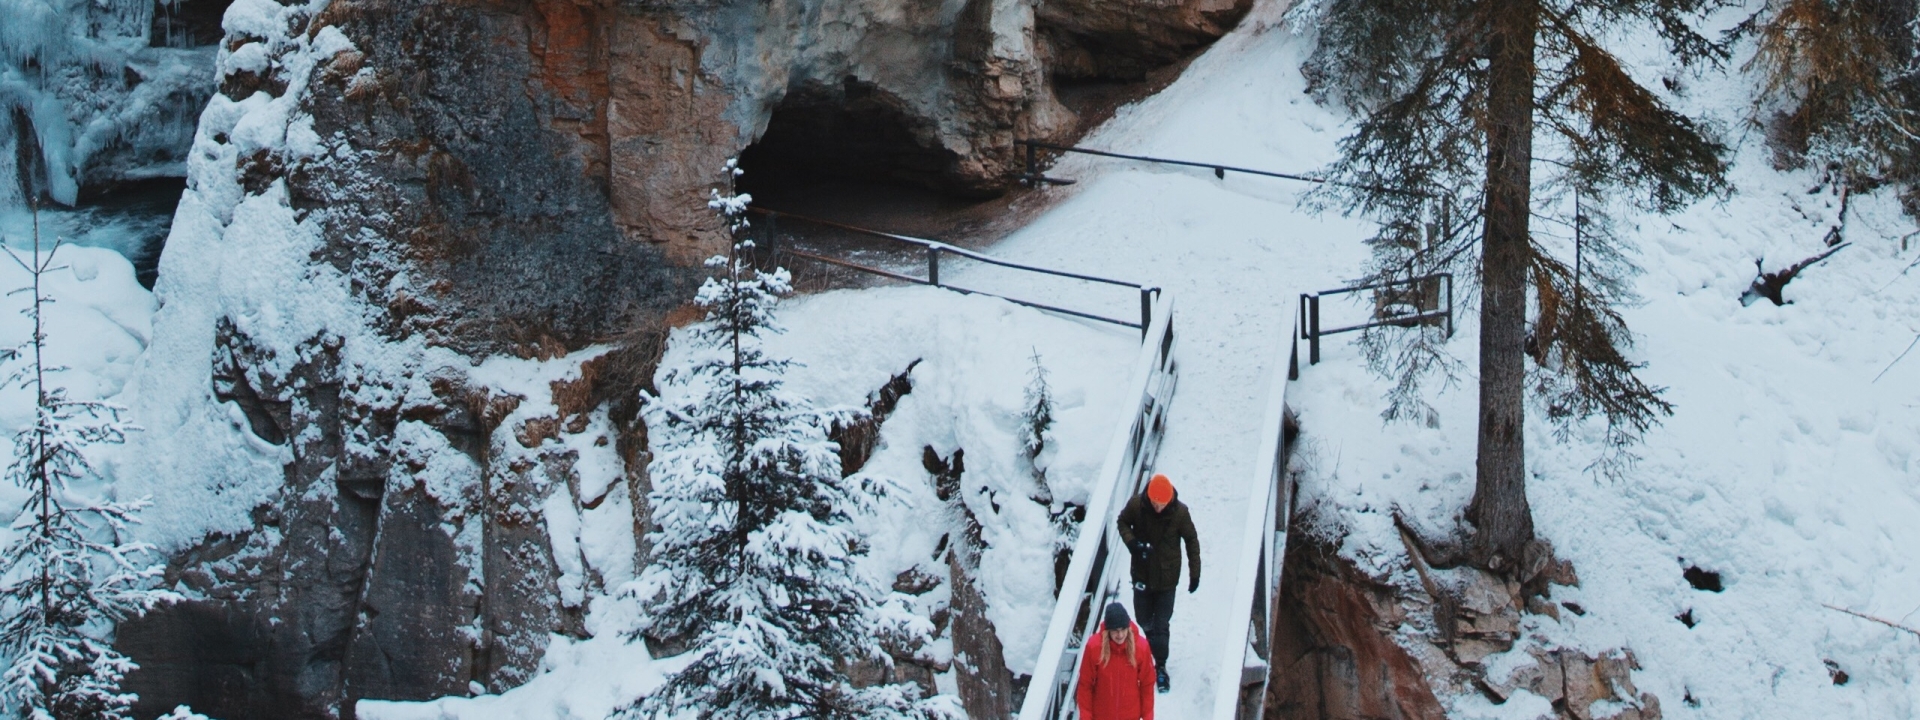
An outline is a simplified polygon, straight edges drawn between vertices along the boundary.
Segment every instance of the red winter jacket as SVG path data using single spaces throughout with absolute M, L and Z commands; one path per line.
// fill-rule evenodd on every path
M 1075 700 L 1082 720 L 1153 720 L 1156 685 L 1156 674 L 1151 648 L 1136 624 L 1131 626 L 1138 666 L 1129 666 L 1123 647 L 1113 647 L 1106 667 L 1099 667 L 1100 645 L 1107 642 L 1103 629 L 1086 643 L 1081 660 Z

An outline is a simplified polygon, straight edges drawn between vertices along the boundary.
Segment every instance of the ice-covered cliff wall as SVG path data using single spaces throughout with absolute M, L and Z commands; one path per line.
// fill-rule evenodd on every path
M 195 121 L 212 91 L 212 50 L 219 37 L 217 19 L 227 0 L 0 0 L 0 109 L 0 210 L 19 207 L 29 195 L 43 195 L 66 206 L 77 203 L 83 191 L 150 177 L 181 176 Z

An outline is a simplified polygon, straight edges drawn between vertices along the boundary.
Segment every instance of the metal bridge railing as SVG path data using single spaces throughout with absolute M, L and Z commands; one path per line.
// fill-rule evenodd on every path
M 1059 185 L 1075 184 L 1076 180 L 1046 176 L 1041 172 L 1038 151 L 1042 149 L 1058 153 L 1071 153 L 1157 164 L 1211 169 L 1216 178 L 1224 179 L 1227 172 L 1362 189 L 1378 192 L 1418 197 L 1432 197 L 1427 193 L 1406 189 L 1344 182 L 1311 175 L 1255 169 L 1215 163 L 1127 154 L 1032 140 L 1015 140 L 1015 145 L 1025 147 L 1025 168 L 1018 180 L 1032 187 L 1042 184 Z
M 1137 283 L 1017 263 L 937 241 L 862 228 L 827 220 L 760 208 L 750 208 L 748 212 L 766 217 L 771 221 L 788 218 L 889 241 L 917 249 L 925 258 L 925 278 L 790 247 L 778 248 L 778 253 L 909 283 L 929 285 L 963 293 L 986 295 L 1042 310 L 1139 329 L 1145 333 L 1154 318 L 1153 299 L 1159 292 L 1158 288 Z M 1003 268 L 1093 283 L 1135 289 L 1140 302 L 1138 322 L 1029 301 L 956 285 L 942 280 L 942 257 L 957 257 Z
M 1285 423 L 1288 364 L 1276 362 L 1263 421 L 1248 513 L 1230 608 L 1244 609 L 1232 616 L 1216 677 L 1212 720 L 1261 720 L 1264 711 L 1266 691 L 1272 663 L 1271 646 L 1273 624 L 1277 617 L 1283 561 L 1286 551 L 1294 494 L 1285 474 L 1286 441 Z M 1284 343 L 1277 352 L 1292 353 Z
M 1099 609 L 1118 597 L 1128 573 L 1127 558 L 1116 529 L 1117 514 L 1123 503 L 1141 488 L 1156 458 L 1177 379 L 1172 322 L 1172 298 L 1168 293 L 1157 292 L 1151 319 L 1125 397 L 1130 404 L 1127 422 L 1118 430 L 1101 466 L 1047 630 L 1031 681 L 1017 717 L 1021 720 L 1065 720 L 1078 717 L 1073 699 L 1081 648 L 1102 618 Z
M 1453 281 L 1451 273 L 1437 273 L 1413 278 L 1300 294 L 1296 339 L 1309 341 L 1309 364 L 1317 364 L 1320 360 L 1320 339 L 1324 336 L 1386 326 L 1409 327 L 1431 324 L 1442 324 L 1448 337 L 1454 333 L 1454 304 Z M 1329 296 L 1363 292 L 1374 291 L 1374 308 L 1368 321 L 1331 329 L 1323 329 L 1321 321 L 1321 298 Z M 1297 350 L 1289 362 L 1289 379 L 1298 379 Z

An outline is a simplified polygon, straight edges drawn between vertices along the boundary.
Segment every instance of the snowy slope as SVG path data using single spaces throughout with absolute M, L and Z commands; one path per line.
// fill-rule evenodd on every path
M 1139 336 L 1133 330 L 1052 315 L 995 299 L 930 288 L 913 287 L 834 292 L 788 300 L 779 308 L 776 322 L 793 331 L 764 339 L 769 355 L 797 360 L 787 377 L 788 388 L 823 407 L 866 404 L 867 397 L 916 360 L 912 388 L 882 427 L 879 446 L 861 473 L 897 480 L 901 491 L 881 503 L 875 514 L 855 521 L 873 547 L 860 566 L 882 588 L 910 568 L 945 579 L 944 537 L 960 520 L 936 497 L 921 457 L 928 445 L 943 456 L 966 450 L 962 493 L 982 523 L 985 544 L 977 577 L 1012 670 L 1030 672 L 1052 603 L 1054 531 L 1045 506 L 1029 500 L 1038 488 L 1020 461 L 1019 424 L 1031 359 L 1036 353 L 1049 374 L 1055 401 L 1054 448 L 1041 456 L 1056 500 L 1085 503 L 1107 439 L 1119 422 L 1119 398 Z M 361 702 L 357 715 L 374 720 L 521 718 L 598 718 L 658 685 L 661 674 L 686 662 L 686 655 L 650 661 L 642 643 L 626 644 L 635 603 L 616 594 L 593 599 L 589 622 L 595 637 L 581 642 L 555 637 L 543 665 L 544 675 L 503 695 L 444 699 L 426 703 Z M 688 366 L 692 354 L 676 341 L 660 363 L 661 374 Z M 930 615 L 950 598 L 946 583 L 917 599 L 916 611 Z M 952 643 L 943 637 L 931 653 L 941 664 L 953 660 Z M 936 677 L 940 691 L 953 693 L 950 673 Z
M 1920 299 L 1920 276 L 1899 274 L 1916 256 L 1893 239 L 1913 229 L 1886 198 L 1855 199 L 1850 229 L 1855 244 L 1788 286 L 1789 306 L 1739 305 L 1738 296 L 1752 278 L 1753 260 L 1764 255 L 1771 270 L 1815 252 L 1838 203 L 1827 193 L 1809 194 L 1810 177 L 1775 174 L 1750 147 L 1735 173 L 1740 192 L 1725 204 L 1704 204 L 1669 220 L 1641 217 L 1637 231 L 1645 273 L 1636 283 L 1647 304 L 1628 313 L 1649 382 L 1666 387 L 1676 415 L 1648 435 L 1638 467 L 1616 482 L 1583 471 L 1601 452 L 1594 427 L 1559 443 L 1539 413 L 1529 416 L 1530 489 L 1539 533 L 1578 568 L 1583 587 L 1554 595 L 1587 608 L 1588 616 L 1538 623 L 1534 630 L 1555 643 L 1589 650 L 1631 647 L 1644 668 L 1634 681 L 1662 698 L 1667 718 L 1911 717 L 1920 707 L 1920 639 L 1821 607 L 1823 602 L 1913 624 L 1920 597 L 1920 471 L 1914 460 L 1920 425 L 1920 361 L 1887 367 L 1920 330 L 1911 310 Z M 1301 502 L 1318 503 L 1351 532 L 1343 551 L 1377 572 L 1408 577 L 1385 508 L 1404 507 L 1434 533 L 1444 531 L 1472 493 L 1475 399 L 1471 379 L 1437 397 L 1439 428 L 1381 427 L 1377 415 L 1385 384 L 1363 370 L 1357 348 L 1335 342 L 1322 365 L 1306 370 L 1291 397 L 1302 416 L 1309 473 Z M 1695 565 L 1723 574 L 1724 592 L 1695 591 L 1681 575 Z M 1534 717 L 1496 710 L 1473 697 L 1456 708 L 1462 717 Z M 1467 319 L 1453 347 L 1473 368 L 1475 323 Z M 1851 677 L 1847 686 L 1835 686 L 1823 661 L 1832 660 Z M 1690 629 L 1677 618 L 1688 611 L 1699 624 Z
M 1634 284 L 1646 303 L 1627 312 L 1647 381 L 1666 388 L 1676 414 L 1647 435 L 1638 466 L 1616 481 L 1585 471 L 1601 455 L 1598 427 L 1584 427 L 1561 441 L 1538 412 L 1528 418 L 1530 491 L 1539 533 L 1579 570 L 1581 588 L 1555 590 L 1555 599 L 1583 606 L 1587 615 L 1530 619 L 1530 631 L 1549 643 L 1596 652 L 1630 647 L 1642 666 L 1634 682 L 1660 697 L 1666 718 L 1912 717 L 1920 708 L 1920 639 L 1821 607 L 1827 603 L 1913 624 L 1920 610 L 1920 357 L 1887 368 L 1919 332 L 1920 273 L 1900 274 L 1920 253 L 1900 243 L 1916 227 L 1886 196 L 1855 196 L 1847 227 L 1853 246 L 1803 274 L 1785 292 L 1792 305 L 1739 305 L 1758 258 L 1772 271 L 1816 253 L 1840 206 L 1810 173 L 1773 171 L 1759 133 L 1745 125 L 1751 91 L 1738 55 L 1723 69 L 1670 67 L 1653 44 L 1628 33 L 1616 40 L 1649 86 L 1672 77 L 1682 93 L 1671 101 L 1719 127 L 1737 151 L 1729 199 L 1703 202 L 1669 219 L 1619 210 L 1621 234 L 1637 243 L 1643 273 Z M 1325 363 L 1306 369 L 1289 396 L 1303 424 L 1303 505 L 1317 505 L 1331 533 L 1346 533 L 1342 552 L 1373 572 L 1415 586 L 1386 512 L 1400 507 L 1431 534 L 1446 532 L 1472 493 L 1477 327 L 1470 308 L 1451 347 L 1468 371 L 1452 389 L 1436 393 L 1439 427 L 1382 426 L 1378 418 L 1387 384 L 1364 369 L 1358 350 L 1346 341 L 1329 344 Z M 1518 699 L 1501 708 L 1473 696 L 1448 699 L 1456 717 L 1534 718 L 1546 704 Z M 1724 592 L 1695 590 L 1681 575 L 1689 566 L 1722 573 Z M 1720 27 L 1752 10 L 1734 7 L 1713 21 Z M 1831 661 L 1850 678 L 1837 686 L 1824 661 Z
M 44 306 L 43 330 L 47 336 L 43 360 L 52 371 L 45 376 L 49 386 L 65 388 L 72 399 L 124 402 L 122 393 L 137 359 L 149 343 L 155 298 L 137 283 L 132 266 L 123 256 L 106 249 L 66 245 L 53 254 L 54 268 L 42 277 L 42 293 L 54 301 Z M 0 336 L 9 350 L 32 336 L 31 319 L 22 313 L 31 303 L 31 275 L 11 258 L 0 256 Z M 35 399 L 30 389 L 10 382 L 0 386 L 0 456 L 12 460 L 15 434 L 33 423 Z M 5 244 L 25 262 L 33 259 L 31 235 L 5 233 Z M 24 496 L 23 489 L 0 482 L 0 507 L 14 507 Z M 96 446 L 88 457 L 99 468 L 123 450 L 122 446 Z M 6 378 L 25 365 L 31 355 L 4 364 Z

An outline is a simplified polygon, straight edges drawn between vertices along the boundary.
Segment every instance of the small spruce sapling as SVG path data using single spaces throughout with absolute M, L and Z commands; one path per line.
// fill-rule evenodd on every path
M 1035 348 L 1030 356 L 1031 366 L 1028 372 L 1028 383 L 1024 392 L 1024 408 L 1021 414 L 1020 438 L 1024 459 L 1030 467 L 1038 488 L 1039 496 L 1035 499 L 1044 504 L 1052 503 L 1052 493 L 1047 481 L 1046 468 L 1039 459 L 1046 447 L 1053 420 L 1053 404 L 1047 371 L 1043 366 L 1038 352 Z
M 652 461 L 653 561 L 631 588 L 643 608 L 637 634 L 690 641 L 694 659 L 650 695 L 622 709 L 623 717 L 767 720 L 797 718 L 911 718 L 933 713 L 943 704 L 920 702 L 911 683 L 856 688 L 846 674 L 847 663 L 862 660 L 890 661 L 880 647 L 920 645 L 932 625 L 906 609 L 898 596 L 881 601 L 882 591 L 854 567 L 867 545 L 847 524 L 889 489 L 885 482 L 860 475 L 842 477 L 838 448 L 826 435 L 834 411 L 821 411 L 783 388 L 783 375 L 792 362 L 770 356 L 762 347 L 762 335 L 777 332 L 772 313 L 780 296 L 791 290 L 786 270 L 756 271 L 745 261 L 748 196 L 730 190 L 741 170 L 730 160 L 726 167 L 729 192 L 714 191 L 709 205 L 724 218 L 737 239 L 730 254 L 709 260 L 718 273 L 704 283 L 695 300 L 707 316 L 688 336 L 697 358 L 688 372 L 667 374 L 660 397 L 646 397 L 644 410 L 656 455 Z
M 8 247 L 6 251 L 32 278 L 30 303 L 23 311 L 33 322 L 32 336 L 4 359 L 23 359 L 8 380 L 35 395 L 34 421 L 14 436 L 14 457 L 6 472 L 7 480 L 29 492 L 12 523 L 13 538 L 0 551 L 0 653 L 7 665 L 0 677 L 0 704 L 23 718 L 97 719 L 126 718 L 137 696 L 120 691 L 121 680 L 137 665 L 111 647 L 113 623 L 179 597 L 169 591 L 146 589 L 162 567 L 140 561 L 153 547 L 123 538 L 147 500 L 121 502 L 94 495 L 100 490 L 85 485 L 98 477 L 85 456 L 90 447 L 124 442 L 126 433 L 138 429 L 123 418 L 124 408 L 105 402 L 76 400 L 49 378 L 63 369 L 46 364 L 45 308 L 52 300 L 42 288 L 61 243 L 41 253 L 36 213 L 32 259 L 23 258 Z

